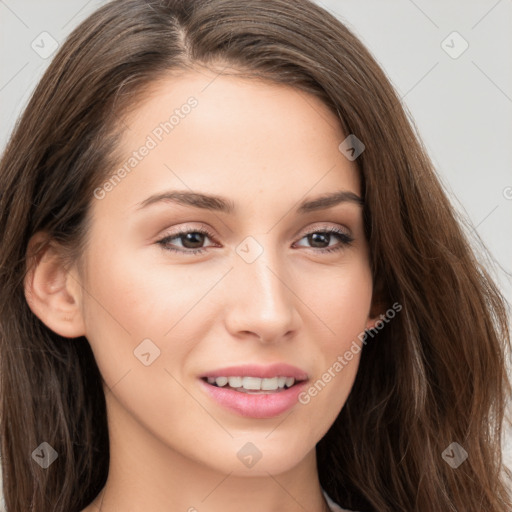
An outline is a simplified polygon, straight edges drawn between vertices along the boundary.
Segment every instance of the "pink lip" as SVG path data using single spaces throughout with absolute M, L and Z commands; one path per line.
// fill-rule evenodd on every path
M 243 416 L 259 419 L 275 417 L 293 407 L 298 401 L 298 396 L 303 389 L 307 385 L 307 381 L 298 382 L 290 388 L 272 393 L 264 394 L 250 394 L 236 391 L 230 388 L 221 388 L 208 384 L 205 380 L 199 379 L 200 384 L 210 397 L 220 405 Z
M 296 367 L 286 364 L 279 363 L 265 366 L 253 365 L 234 366 L 210 371 L 201 376 L 200 384 L 207 394 L 220 405 L 229 410 L 246 417 L 259 419 L 275 417 L 293 407 L 298 401 L 298 396 L 307 384 L 308 374 Z M 270 393 L 253 394 L 236 391 L 230 388 L 218 387 L 207 383 L 206 377 L 252 376 L 263 378 L 271 378 L 276 376 L 293 377 L 298 381 L 290 388 Z
M 254 365 L 256 364 L 233 366 L 227 367 L 207 372 L 200 376 L 201 378 L 208 377 L 219 377 L 224 376 L 228 377 L 233 376 L 250 376 L 264 378 L 271 378 L 276 376 L 291 377 L 295 378 L 297 380 L 306 380 L 308 377 L 307 373 L 296 367 L 285 363 L 276 363 L 269 365 Z

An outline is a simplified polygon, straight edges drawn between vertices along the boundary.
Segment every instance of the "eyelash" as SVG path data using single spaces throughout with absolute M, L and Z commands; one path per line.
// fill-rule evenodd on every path
M 176 253 L 193 255 L 200 254 L 207 252 L 207 248 L 189 249 L 178 249 L 168 245 L 169 240 L 172 240 L 181 236 L 192 233 L 200 233 L 208 236 L 213 241 L 215 241 L 213 234 L 205 228 L 198 228 L 196 229 L 190 229 L 171 234 L 155 242 L 158 244 L 165 250 L 171 251 Z M 301 240 L 309 235 L 317 233 L 338 235 L 341 241 L 340 245 L 323 248 L 310 248 L 317 252 L 326 253 L 337 252 L 350 245 L 354 240 L 350 235 L 337 228 L 332 227 L 330 228 L 313 230 L 303 235 L 300 240 Z

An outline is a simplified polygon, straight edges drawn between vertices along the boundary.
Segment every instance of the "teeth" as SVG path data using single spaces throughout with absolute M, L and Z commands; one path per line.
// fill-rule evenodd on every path
M 217 386 L 221 387 L 225 386 L 228 382 L 228 378 L 226 377 L 217 377 L 215 380 Z
M 233 388 L 237 388 L 242 387 L 243 381 L 242 377 L 229 377 L 228 382 L 229 382 L 229 386 Z
M 247 376 L 243 377 L 239 376 L 234 376 L 228 377 L 223 376 L 219 377 L 208 377 L 206 381 L 210 384 L 214 384 L 221 388 L 227 385 L 234 389 L 242 389 L 254 391 L 275 391 L 279 389 L 288 388 L 294 385 L 295 379 L 291 377 L 278 376 L 270 378 L 262 378 Z
M 261 389 L 264 390 L 277 390 L 278 388 L 278 377 L 273 377 L 275 378 L 266 378 L 262 379 L 261 385 Z
M 261 384 L 262 380 L 261 378 L 253 377 L 243 377 L 242 386 L 244 389 L 251 390 L 261 390 Z

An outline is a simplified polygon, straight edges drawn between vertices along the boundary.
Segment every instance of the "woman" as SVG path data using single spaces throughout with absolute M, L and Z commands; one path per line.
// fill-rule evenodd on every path
M 359 41 L 335 17 L 306 0 L 116 1 L 99 9 L 73 32 L 43 76 L 4 153 L 0 167 L 1 292 L 0 299 L 2 468 L 7 511 L 186 510 L 190 511 L 333 510 L 428 512 L 450 510 L 504 512 L 512 506 L 500 445 L 506 400 L 511 390 L 504 359 L 510 343 L 504 302 L 494 283 L 476 260 L 430 163 L 385 75 Z

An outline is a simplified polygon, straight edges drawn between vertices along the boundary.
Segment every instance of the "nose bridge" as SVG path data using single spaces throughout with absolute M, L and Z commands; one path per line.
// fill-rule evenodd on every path
M 263 338 L 271 339 L 283 335 L 291 329 L 294 316 L 294 306 L 293 295 L 290 290 L 291 286 L 286 282 L 288 278 L 282 256 L 274 246 L 270 235 L 247 237 L 236 249 L 235 269 L 232 278 L 236 288 L 233 292 L 230 309 L 232 313 L 232 324 L 238 330 L 254 332 Z

